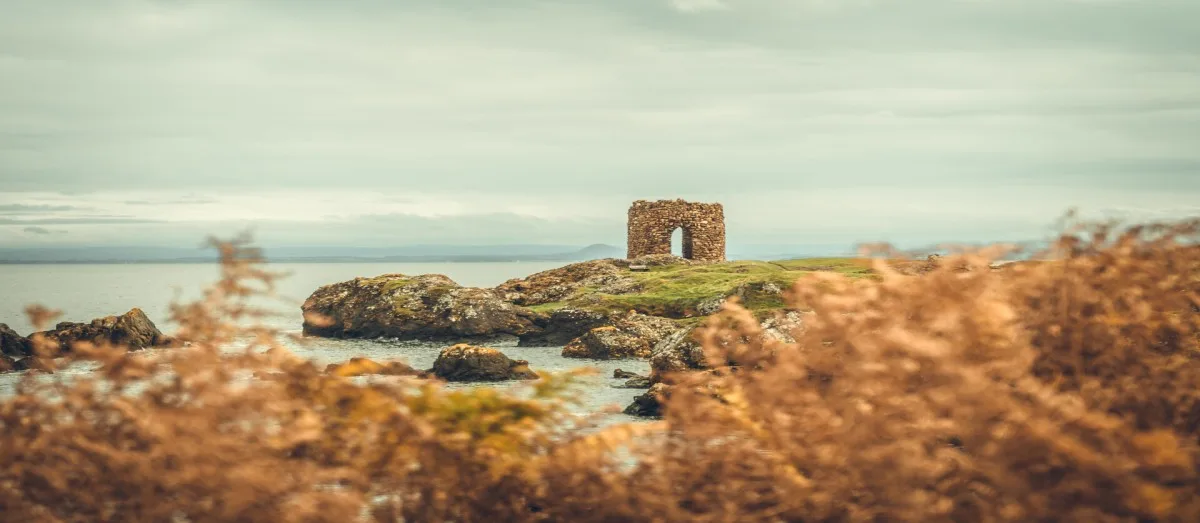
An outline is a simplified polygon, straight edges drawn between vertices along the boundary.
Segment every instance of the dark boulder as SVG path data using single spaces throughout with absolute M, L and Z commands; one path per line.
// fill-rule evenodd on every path
M 308 298 L 302 307 L 305 317 L 303 328 L 305 335 L 335 338 L 394 338 L 402 340 L 443 341 L 489 341 L 507 337 L 527 336 L 541 331 L 537 324 L 540 314 L 502 300 L 492 290 L 462 287 L 446 276 L 437 275 L 405 276 L 398 273 L 371 278 L 361 278 L 321 287 Z
M 7 324 L 0 323 L 0 354 L 6 355 L 14 358 L 18 358 L 32 354 L 32 347 L 29 339 L 21 336 L 10 328 Z
M 564 348 L 562 354 L 565 357 L 599 359 L 616 359 L 633 357 L 642 358 L 648 357 L 653 347 L 678 329 L 675 323 L 665 318 L 643 315 L 633 311 L 613 321 L 611 325 L 592 329 L 582 336 L 573 340 Z
M 32 356 L 30 356 L 16 361 L 13 365 L 12 371 L 23 371 L 30 370 L 53 373 L 54 369 L 45 359 Z
M 15 370 L 15 365 L 16 361 L 12 358 L 5 354 L 0 353 L 0 373 L 10 372 Z
M 520 346 L 553 347 L 566 345 L 572 340 L 583 335 L 592 329 L 606 325 L 610 323 L 609 316 L 601 312 L 577 308 L 564 308 L 554 310 L 538 318 L 537 323 L 539 330 L 532 332 L 521 337 Z
M 666 398 L 669 393 L 669 387 L 663 383 L 659 383 L 654 385 L 645 393 L 635 397 L 633 401 L 623 412 L 628 415 L 642 417 L 661 417 L 662 413 L 662 401 Z
M 616 369 L 613 374 L 613 378 L 618 379 L 628 379 L 633 378 L 641 376 L 632 372 L 625 371 L 621 369 Z
M 61 322 L 52 330 L 33 335 L 41 335 L 57 349 L 57 354 L 69 352 L 75 343 L 110 344 L 126 347 L 130 350 L 140 350 L 149 348 L 173 346 L 178 344 L 176 340 L 163 334 L 145 314 L 142 310 L 135 308 L 122 315 L 100 318 L 88 323 Z
M 637 376 L 630 378 L 621 385 L 615 388 L 632 389 L 648 389 L 653 385 L 649 377 L 641 376 Z
M 515 380 L 531 380 L 538 379 L 538 375 L 531 370 L 526 360 L 512 360 L 497 349 L 459 344 L 442 350 L 429 372 L 444 380 L 454 382 L 485 382 Z

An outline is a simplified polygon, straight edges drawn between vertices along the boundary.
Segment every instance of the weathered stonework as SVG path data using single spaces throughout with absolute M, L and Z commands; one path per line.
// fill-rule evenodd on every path
M 718 203 L 696 203 L 679 200 L 640 201 L 633 202 L 628 215 L 628 245 L 627 258 L 632 259 L 648 255 L 671 255 L 671 236 L 675 229 L 682 228 L 682 249 L 684 258 L 700 261 L 725 261 L 725 229 L 723 207 Z

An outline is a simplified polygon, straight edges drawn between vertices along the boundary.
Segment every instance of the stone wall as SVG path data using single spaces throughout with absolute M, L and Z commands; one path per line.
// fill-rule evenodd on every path
M 723 207 L 718 203 L 695 203 L 678 200 L 640 201 L 633 202 L 628 214 L 628 246 L 627 257 L 631 259 L 646 255 L 659 254 L 671 254 L 671 236 L 675 229 L 681 228 L 683 232 L 683 257 L 699 261 L 725 261 L 725 229 Z

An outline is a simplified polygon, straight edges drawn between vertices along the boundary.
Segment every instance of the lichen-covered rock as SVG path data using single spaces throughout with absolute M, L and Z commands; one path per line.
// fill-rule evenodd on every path
M 574 308 L 564 308 L 555 310 L 537 319 L 539 330 L 522 336 L 520 340 L 520 346 L 540 346 L 551 347 L 562 346 L 593 329 L 610 323 L 609 316 L 603 313 L 590 310 Z
M 760 302 L 768 298 L 774 298 L 782 302 L 783 288 L 775 282 L 764 281 L 762 282 L 754 282 L 741 284 L 725 293 L 703 300 L 696 305 L 696 311 L 703 315 L 712 315 L 720 311 L 725 303 L 730 298 L 736 297 L 743 303 L 750 301 Z
M 515 380 L 531 380 L 539 378 L 528 366 L 528 362 L 524 360 L 512 360 L 496 349 L 462 344 L 444 348 L 434 363 L 430 372 L 443 380 L 454 382 L 485 382 Z
M 650 356 L 651 374 L 652 381 L 656 383 L 661 382 L 668 374 L 678 372 L 708 368 L 702 347 L 695 339 L 696 328 L 687 328 L 678 330 L 665 338 L 653 348 Z
M 615 260 L 604 259 L 571 264 L 563 267 L 534 274 L 525 278 L 512 279 L 494 288 L 495 292 L 505 300 L 521 306 L 531 306 L 562 301 L 571 297 L 582 288 L 587 287 L 606 294 L 625 294 L 640 291 L 640 286 Z
M 650 350 L 650 345 L 644 340 L 634 335 L 622 331 L 612 326 L 606 326 L 593 329 L 566 345 L 562 352 L 562 357 L 575 358 L 604 359 L 615 359 L 637 357 L 648 357 Z
M 673 321 L 667 318 L 642 314 L 635 311 L 631 311 L 614 321 L 612 325 L 622 331 L 635 336 L 643 340 L 652 348 L 679 329 L 678 325 Z
M 62 322 L 56 325 L 55 329 L 37 334 L 56 346 L 59 354 L 69 352 L 75 343 L 87 342 L 95 344 L 107 343 L 126 347 L 130 350 L 139 350 L 148 348 L 173 346 L 178 345 L 177 341 L 161 332 L 142 310 L 135 308 L 120 316 L 110 316 L 96 319 L 89 323 Z
M 354 357 L 346 362 L 330 364 L 325 369 L 325 373 L 342 377 L 349 377 L 367 375 L 410 376 L 425 377 L 428 373 L 416 369 L 402 362 L 392 361 L 382 363 L 360 357 Z
M 0 354 L 6 355 L 15 358 L 26 356 L 31 354 L 31 345 L 29 340 L 15 332 L 7 324 L 0 323 Z
M 676 330 L 677 326 L 670 319 L 644 315 L 632 311 L 611 321 L 611 325 L 595 328 L 568 343 L 561 354 L 565 357 L 599 359 L 616 359 L 633 357 L 644 358 L 650 355 L 651 348 Z
M 448 341 L 480 341 L 509 336 L 524 336 L 539 332 L 539 314 L 500 299 L 492 290 L 462 287 L 446 276 L 440 275 L 407 276 L 400 274 L 391 274 L 370 278 L 361 278 L 321 287 L 308 298 L 302 307 L 305 317 L 303 329 L 306 335 L 336 338 L 395 338 L 403 340 Z
M 654 383 L 661 382 L 668 374 L 686 371 L 704 370 L 709 368 L 703 349 L 695 338 L 696 332 L 700 326 L 687 329 L 679 329 L 654 346 L 649 359 L 652 371 L 651 378 Z M 763 331 L 763 339 L 787 343 L 795 343 L 793 335 L 803 329 L 803 313 L 795 311 L 789 311 L 766 319 L 759 324 Z
M 669 393 L 669 388 L 666 384 L 658 383 L 651 386 L 647 392 L 634 398 L 633 402 L 624 410 L 625 414 L 634 416 L 645 417 L 661 417 L 662 413 L 662 401 L 666 398 Z
M 761 323 L 761 326 L 764 330 L 764 334 L 767 338 L 786 343 L 795 343 L 794 334 L 798 333 L 803 327 L 803 314 L 797 311 L 788 311 L 780 315 L 768 318 Z

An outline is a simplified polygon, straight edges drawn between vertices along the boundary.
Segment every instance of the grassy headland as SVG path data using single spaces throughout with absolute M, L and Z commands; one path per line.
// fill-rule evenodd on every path
M 601 293 L 595 285 L 581 287 L 568 297 L 559 301 L 532 306 L 534 310 L 546 312 L 565 307 L 581 308 L 595 310 L 634 310 L 646 314 L 681 319 L 701 317 L 714 311 L 707 309 L 722 298 L 733 295 L 740 297 L 744 306 L 754 311 L 776 310 L 784 306 L 782 291 L 791 287 L 797 279 L 814 272 L 829 271 L 853 277 L 869 277 L 874 274 L 869 260 L 860 258 L 815 258 L 780 261 L 739 261 L 710 264 L 675 264 L 654 266 L 645 272 L 629 272 L 627 276 L 636 282 L 638 290 L 630 293 L 614 294 Z

